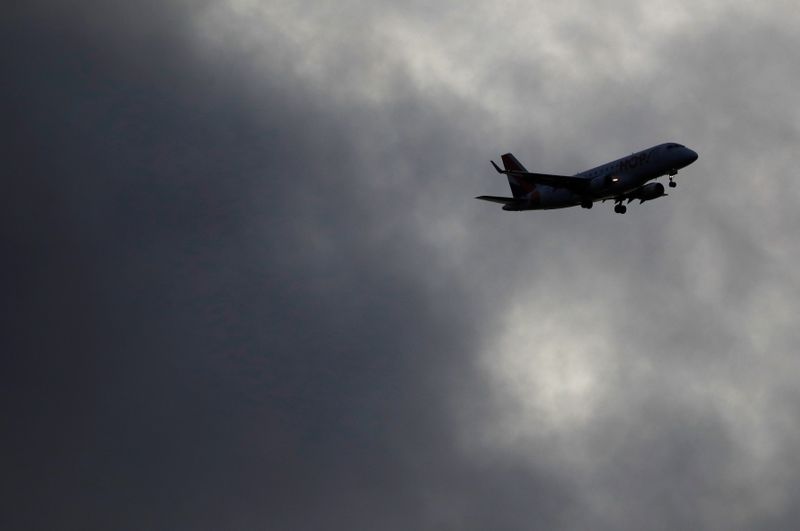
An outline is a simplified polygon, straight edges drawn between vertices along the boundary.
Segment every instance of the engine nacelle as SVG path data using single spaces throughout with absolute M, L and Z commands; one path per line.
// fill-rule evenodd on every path
M 661 183 L 656 182 L 650 183 L 640 188 L 629 193 L 628 196 L 629 201 L 635 199 L 639 199 L 641 203 L 666 195 L 664 186 Z

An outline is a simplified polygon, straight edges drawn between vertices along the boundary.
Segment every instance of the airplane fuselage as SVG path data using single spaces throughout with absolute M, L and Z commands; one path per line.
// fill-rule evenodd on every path
M 593 202 L 611 200 L 621 204 L 625 200 L 638 199 L 643 202 L 665 195 L 663 184 L 647 182 L 665 175 L 670 175 L 670 186 L 674 186 L 672 176 L 698 158 L 697 152 L 676 143 L 663 143 L 570 176 L 561 176 L 530 173 L 510 154 L 504 155 L 505 171 L 497 170 L 507 174 L 515 196 L 507 201 L 491 196 L 482 196 L 481 199 L 504 203 L 503 210 L 539 210 L 565 208 L 579 205 L 590 209 Z M 625 213 L 622 206 L 618 212 Z

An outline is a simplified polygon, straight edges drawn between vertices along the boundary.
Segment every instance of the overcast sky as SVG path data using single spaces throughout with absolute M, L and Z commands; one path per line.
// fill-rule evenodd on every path
M 788 529 L 800 526 L 800 327 L 800 187 L 796 185 L 800 134 L 800 15 L 794 2 L 695 1 L 429 2 L 224 0 L 203 2 L 142 0 L 101 2 L 35 1 L 4 10 L 0 27 L 3 73 L 2 310 L 0 407 L 3 529 L 192 530 L 247 529 L 557 529 Z M 557 211 L 510 213 L 473 196 L 510 194 L 488 162 L 509 150 L 534 171 L 571 174 L 667 140 L 683 143 L 700 154 L 667 197 L 614 215 L 610 204 Z

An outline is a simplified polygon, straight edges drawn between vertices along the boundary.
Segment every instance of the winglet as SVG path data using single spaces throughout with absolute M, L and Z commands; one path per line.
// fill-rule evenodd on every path
M 490 161 L 492 165 L 498 173 L 506 173 L 505 171 L 501 170 L 498 166 L 494 161 Z

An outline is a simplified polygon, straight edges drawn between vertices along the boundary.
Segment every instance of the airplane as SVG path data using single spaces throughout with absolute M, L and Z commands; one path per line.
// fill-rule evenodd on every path
M 646 182 L 668 174 L 670 187 L 674 188 L 677 184 L 673 179 L 679 170 L 691 164 L 699 158 L 696 152 L 678 143 L 663 143 L 571 176 L 528 172 L 512 153 L 502 154 L 503 170 L 494 161 L 490 162 L 497 172 L 507 176 L 513 197 L 479 196 L 475 199 L 503 204 L 503 211 L 541 210 L 565 208 L 579 205 L 586 209 L 592 208 L 594 202 L 614 200 L 614 212 L 621 214 L 626 213 L 627 207 L 624 203 L 638 199 L 640 204 L 666 195 L 664 185 L 658 182 Z

